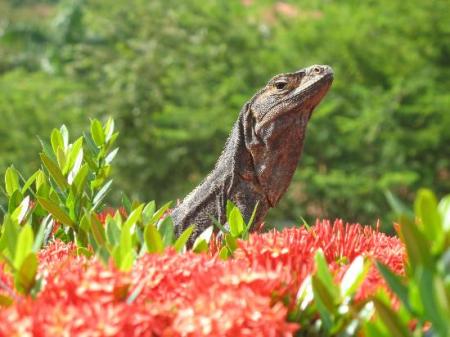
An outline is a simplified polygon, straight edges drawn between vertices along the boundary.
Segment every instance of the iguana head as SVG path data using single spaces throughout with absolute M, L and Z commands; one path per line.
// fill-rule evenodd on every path
M 333 80 L 333 72 L 332 68 L 326 65 L 314 65 L 295 72 L 280 74 L 272 78 L 260 92 L 256 94 L 250 104 L 250 109 L 255 120 L 254 128 L 257 134 L 268 124 L 282 115 L 293 113 L 300 117 L 310 117 L 312 110 L 316 107 L 327 92 Z
M 244 108 L 241 116 L 242 130 L 247 157 L 252 163 L 253 173 L 264 193 L 270 206 L 273 207 L 279 200 L 289 185 L 301 154 L 305 136 L 306 127 L 312 112 L 327 92 L 333 80 L 333 72 L 330 66 L 322 65 L 314 65 L 292 73 L 281 74 L 273 77 L 263 89 L 258 92 Z M 251 176 L 246 173 L 242 176 Z

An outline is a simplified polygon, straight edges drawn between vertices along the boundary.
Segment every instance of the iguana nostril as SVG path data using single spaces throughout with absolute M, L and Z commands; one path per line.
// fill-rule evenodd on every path
M 322 68 L 318 66 L 316 66 L 313 68 L 313 72 L 316 74 L 320 74 L 322 72 Z

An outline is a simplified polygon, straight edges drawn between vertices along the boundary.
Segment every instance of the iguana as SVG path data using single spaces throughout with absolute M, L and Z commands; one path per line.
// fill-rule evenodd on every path
M 249 220 L 256 204 L 258 205 L 253 227 L 261 223 L 269 209 L 277 204 L 289 185 L 302 152 L 306 128 L 312 112 L 330 88 L 333 78 L 333 69 L 325 65 L 314 65 L 295 72 L 276 75 L 243 106 L 235 123 L 222 153 L 210 174 L 173 210 L 172 215 L 177 237 L 191 224 L 197 225 L 188 244 L 192 245 L 197 236 L 213 223 L 212 218 L 216 219 L 222 224 L 226 223 L 226 204 L 229 199 L 239 207 L 245 220 Z

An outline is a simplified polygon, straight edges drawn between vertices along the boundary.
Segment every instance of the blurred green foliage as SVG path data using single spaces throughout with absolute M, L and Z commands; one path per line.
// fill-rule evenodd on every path
M 115 186 L 142 200 L 156 199 L 162 201 L 181 198 L 202 179 L 214 164 L 241 106 L 274 74 L 297 69 L 314 63 L 329 64 L 335 69 L 336 77 L 332 90 L 317 110 L 310 124 L 304 155 L 291 186 L 279 207 L 271 213 L 271 223 L 298 222 L 300 217 L 342 217 L 348 220 L 373 224 L 380 217 L 389 226 L 393 216 L 385 197 L 386 190 L 410 202 L 418 186 L 432 187 L 439 195 L 450 192 L 450 27 L 446 19 L 450 6 L 447 0 L 423 1 L 419 0 L 341 1 L 255 1 L 95 0 L 32 1 L 10 0 L 0 4 L 0 172 L 12 163 L 27 174 L 37 169 L 39 144 L 36 135 L 46 135 L 54 127 L 64 123 L 77 135 L 88 118 L 114 116 L 121 135 Z

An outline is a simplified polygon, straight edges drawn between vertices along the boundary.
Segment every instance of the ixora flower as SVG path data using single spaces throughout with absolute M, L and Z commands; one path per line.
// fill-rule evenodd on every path
M 39 253 L 41 263 L 39 273 L 44 279 L 43 288 L 35 298 L 22 297 L 9 307 L 0 309 L 0 336 L 233 336 L 293 336 L 299 325 L 288 321 L 287 317 L 301 282 L 314 268 L 314 252 L 321 248 L 336 278 L 342 277 L 351 262 L 358 256 L 362 255 L 380 260 L 398 273 L 403 273 L 404 250 L 398 239 L 389 237 L 375 230 L 358 225 L 344 225 L 342 221 L 332 223 L 324 221 L 309 229 L 297 228 L 263 234 L 252 234 L 248 241 L 239 241 L 239 247 L 234 254 L 234 258 L 224 261 L 215 256 L 191 253 L 178 254 L 173 250 L 167 250 L 162 254 L 147 254 L 138 259 L 130 272 L 119 271 L 112 264 L 105 266 L 99 260 L 76 255 L 76 246 L 58 241 L 52 243 Z M 382 285 L 381 277 L 372 269 L 360 290 L 362 298 L 371 294 Z M 0 273 L 0 278 L 6 282 L 10 282 L 6 274 Z

